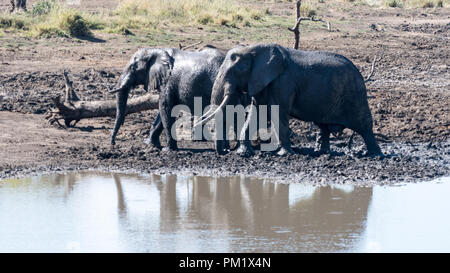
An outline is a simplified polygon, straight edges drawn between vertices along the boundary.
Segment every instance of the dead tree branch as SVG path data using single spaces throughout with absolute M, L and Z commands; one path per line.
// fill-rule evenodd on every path
M 55 105 L 55 108 L 50 110 L 50 114 L 45 118 L 52 124 L 57 123 L 61 128 L 68 127 L 72 127 L 76 125 L 76 123 L 82 119 L 101 117 L 114 117 L 116 114 L 116 100 L 96 101 L 81 101 L 73 90 L 71 82 L 68 77 L 67 72 L 64 72 L 64 77 L 66 82 L 65 99 L 61 101 L 61 96 L 58 96 L 52 99 Z M 139 112 L 159 108 L 159 95 L 148 94 L 135 98 L 129 99 L 127 105 L 127 114 Z M 60 124 L 59 120 L 64 120 L 65 126 Z
M 371 77 L 374 75 L 375 68 L 376 62 L 378 62 L 382 60 L 383 58 L 383 54 L 381 53 L 379 58 L 375 55 L 372 63 L 370 72 L 368 76 L 366 77 L 365 82 L 372 81 Z
M 66 70 L 64 70 L 63 75 L 64 75 L 65 83 L 65 102 L 73 102 L 78 101 L 80 100 L 76 94 L 73 89 L 73 82 L 69 80 L 68 73 Z
M 327 27 L 328 31 L 331 31 L 331 25 L 329 21 L 326 21 L 320 18 L 315 18 L 314 16 L 310 17 L 302 17 L 301 14 L 301 0 L 300 0 L 296 2 L 296 22 L 293 28 L 289 28 L 287 29 L 293 32 L 294 32 L 295 41 L 294 44 L 294 49 L 299 49 L 300 33 L 299 27 L 300 28 L 301 21 L 305 21 L 308 20 L 314 22 L 322 22 L 327 24 Z

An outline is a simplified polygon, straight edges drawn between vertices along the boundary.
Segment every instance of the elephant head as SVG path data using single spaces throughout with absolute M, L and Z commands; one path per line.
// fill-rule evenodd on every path
M 234 97 L 239 96 L 243 93 L 247 93 L 249 96 L 253 97 L 263 90 L 285 70 L 286 64 L 286 60 L 282 47 L 272 44 L 267 45 L 257 45 L 249 47 L 240 47 L 234 48 L 228 52 L 221 66 L 215 81 L 211 97 L 211 105 L 219 105 L 214 111 L 213 108 L 203 116 L 195 126 L 198 126 L 205 123 L 212 118 L 217 112 L 225 107 Z
M 111 138 L 111 144 L 115 145 L 115 138 L 119 129 L 123 122 L 126 114 L 126 106 L 129 90 L 143 84 L 145 90 L 148 91 L 149 87 L 154 90 L 160 91 L 170 75 L 174 62 L 172 49 L 141 49 L 134 54 L 130 61 L 124 69 L 119 80 L 119 87 L 109 92 L 112 93 L 116 93 L 117 103 L 117 108 L 115 124 Z

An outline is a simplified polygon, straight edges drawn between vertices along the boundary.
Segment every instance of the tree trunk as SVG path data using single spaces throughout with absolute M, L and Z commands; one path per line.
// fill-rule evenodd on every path
M 72 83 L 69 79 L 66 72 L 64 72 L 64 76 L 66 84 L 66 91 L 65 89 L 66 98 L 62 101 L 60 96 L 52 99 L 57 109 L 52 109 L 47 118 L 51 124 L 56 123 L 63 127 L 59 122 L 59 120 L 64 120 L 66 126 L 69 127 L 74 126 L 79 120 L 88 118 L 103 117 L 115 117 L 116 113 L 116 100 L 96 101 L 79 101 L 78 97 L 73 90 Z M 139 112 L 147 110 L 158 109 L 159 107 L 159 95 L 148 94 L 135 98 L 129 99 L 127 105 L 127 114 Z M 76 122 L 72 124 L 73 120 Z
M 53 100 L 57 109 L 51 113 L 51 114 L 48 118 L 51 124 L 57 121 L 63 119 L 67 127 L 74 126 L 78 121 L 82 119 L 100 117 L 115 117 L 116 113 L 116 100 L 98 101 L 88 101 L 66 102 L 61 101 L 60 96 L 52 99 Z M 127 114 L 139 112 L 159 108 L 159 95 L 148 94 L 128 100 L 127 107 Z M 75 124 L 70 123 L 75 120 Z

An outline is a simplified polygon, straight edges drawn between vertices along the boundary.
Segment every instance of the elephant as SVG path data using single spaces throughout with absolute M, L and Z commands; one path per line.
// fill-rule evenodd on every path
M 214 83 L 211 99 L 211 104 L 216 106 L 216 112 L 228 105 L 233 97 L 240 93 L 247 93 L 258 105 L 279 106 L 279 111 L 278 154 L 283 155 L 294 152 L 291 148 L 289 136 L 289 121 L 290 117 L 309 122 L 313 122 L 321 129 L 317 141 L 317 146 L 320 152 L 328 152 L 330 148 L 329 139 L 330 133 L 341 131 L 345 128 L 349 128 L 362 136 L 370 155 L 383 155 L 373 133 L 371 112 L 368 104 L 366 86 L 362 76 L 354 64 L 344 56 L 334 53 L 322 51 L 304 51 L 286 48 L 276 44 L 258 44 L 250 46 L 233 48 L 227 53 Z M 239 151 L 244 154 L 253 154 L 253 150 L 247 137 Z M 207 112 L 195 126 L 201 125 L 213 117 Z M 220 153 L 222 148 L 220 142 L 216 146 L 216 150 Z M 247 123 L 256 114 L 252 114 L 247 117 Z
M 171 112 L 174 106 L 181 104 L 186 105 L 193 114 L 194 110 L 194 97 L 201 97 L 203 107 L 209 106 L 213 84 L 218 71 L 225 55 L 218 50 L 211 46 L 207 46 L 199 51 L 189 51 L 172 48 L 159 48 L 155 49 L 149 48 L 140 49 L 135 53 L 128 64 L 124 69 L 119 80 L 119 87 L 109 92 L 116 93 L 117 103 L 117 110 L 115 123 L 111 138 L 111 144 L 114 145 L 117 133 L 124 121 L 126 110 L 126 105 L 130 89 L 142 84 L 147 92 L 149 87 L 158 91 L 160 95 L 159 102 L 159 112 L 152 126 L 149 138 L 144 141 L 158 148 L 162 148 L 159 140 L 160 134 L 164 131 L 166 135 L 167 145 L 163 150 L 177 150 L 177 144 L 170 132 L 175 118 L 171 116 Z

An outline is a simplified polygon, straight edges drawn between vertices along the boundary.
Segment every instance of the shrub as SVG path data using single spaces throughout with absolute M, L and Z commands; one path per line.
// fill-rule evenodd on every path
M 221 17 L 217 20 L 217 24 L 223 26 L 229 26 L 229 20 L 225 18 Z
M 316 15 L 316 11 L 313 9 L 312 8 L 309 4 L 305 3 L 306 4 L 302 4 L 300 10 L 301 15 L 307 17 L 311 17 Z
M 422 6 L 424 8 L 432 8 L 434 7 L 434 3 L 431 1 L 425 1 Z
M 48 38 L 53 37 L 67 37 L 67 34 L 59 28 L 54 26 L 43 23 L 42 23 L 34 27 L 32 32 L 33 36 L 40 37 Z
M 46 14 L 49 14 L 56 4 L 56 1 L 54 0 L 41 0 L 37 2 L 36 2 L 29 11 L 30 14 L 34 16 L 38 16 Z
M 232 19 L 232 21 L 237 22 L 242 22 L 244 19 L 245 18 L 241 15 L 239 14 L 233 14 Z
M 388 0 L 384 3 L 389 7 L 402 7 L 402 4 L 400 0 Z
M 89 27 L 90 24 L 86 20 L 78 11 L 61 6 L 58 5 L 53 8 L 50 13 L 46 16 L 44 21 L 36 25 L 35 26 L 32 34 L 35 36 L 42 36 L 46 37 L 55 36 L 69 36 L 81 38 L 82 37 L 90 37 L 92 34 Z
M 0 28 L 11 28 L 21 30 L 26 30 L 30 24 L 30 20 L 22 15 L 16 14 L 11 15 L 9 14 L 3 14 L 5 15 L 0 15 Z
M 213 23 L 214 21 L 212 17 L 213 16 L 208 15 L 204 15 L 204 16 L 199 17 L 197 21 L 199 23 L 203 25 L 205 25 Z
M 250 18 L 256 21 L 258 21 L 262 19 L 262 18 L 260 14 L 256 12 L 252 12 L 254 13 L 251 13 Z
M 79 37 L 86 37 L 91 36 L 91 32 L 88 27 L 86 21 L 80 14 L 74 13 L 66 13 L 61 19 L 60 25 L 61 29 L 66 30 L 68 31 L 70 36 Z

